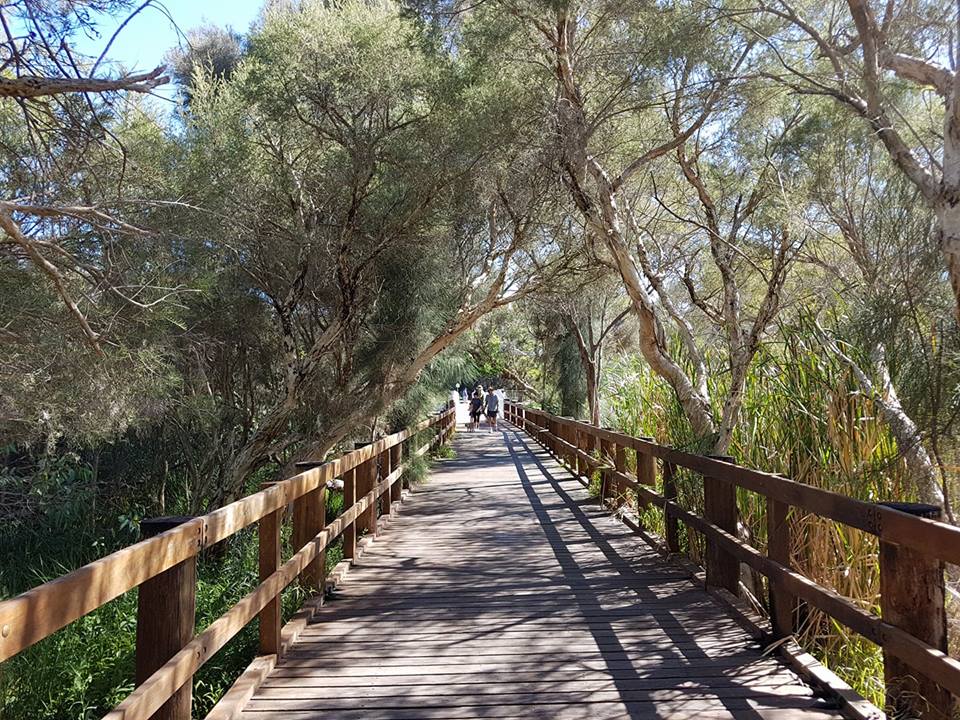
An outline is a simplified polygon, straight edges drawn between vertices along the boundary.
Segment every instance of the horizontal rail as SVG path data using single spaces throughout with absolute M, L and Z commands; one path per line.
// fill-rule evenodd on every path
M 200 551 L 217 543 L 275 513 L 336 478 L 391 453 L 394 448 L 430 428 L 438 428 L 437 437 L 410 451 L 410 457 L 420 456 L 449 436 L 455 423 L 455 410 L 451 407 L 417 424 L 280 482 L 201 517 L 191 519 L 177 527 L 123 549 L 8 600 L 0 602 L 0 663 L 112 600 L 196 556 Z M 106 716 L 111 720 L 149 718 L 192 678 L 193 674 L 298 577 L 335 540 L 399 481 L 409 463 L 402 463 L 297 550 L 294 555 L 200 634 L 196 635 Z
M 668 463 L 694 471 L 702 475 L 730 483 L 817 515 L 869 533 L 887 541 L 910 547 L 929 557 L 960 566 L 960 528 L 935 520 L 913 516 L 894 509 L 855 499 L 838 493 L 797 482 L 777 475 L 743 467 L 721 460 L 677 450 L 654 442 L 599 428 L 580 421 L 550 415 L 542 411 L 526 409 L 528 415 L 546 417 L 579 430 L 599 439 L 605 439 L 643 453 L 648 453 Z
M 593 439 L 588 445 L 592 449 L 601 441 L 620 448 L 631 448 L 641 455 L 659 458 L 666 467 L 683 467 L 709 479 L 758 493 L 770 501 L 794 507 L 877 536 L 881 542 L 904 546 L 936 563 L 960 563 L 960 528 L 862 501 L 724 461 L 680 451 L 654 442 L 507 402 L 506 418 L 527 432 L 561 461 L 568 460 L 592 472 L 602 472 L 606 483 L 613 483 L 635 492 L 638 501 L 661 508 L 667 520 L 679 520 L 705 537 L 710 545 L 768 578 L 771 584 L 771 607 L 775 594 L 804 601 L 884 649 L 886 663 L 896 658 L 956 697 L 960 697 L 960 661 L 947 653 L 938 647 L 865 610 L 844 597 L 801 574 L 780 559 L 767 556 L 715 521 L 685 509 L 674 499 L 653 490 L 615 466 L 611 457 L 596 456 L 569 439 L 573 432 Z M 914 613 L 930 612 L 925 608 L 916 608 Z M 735 494 L 731 500 L 736 514 Z

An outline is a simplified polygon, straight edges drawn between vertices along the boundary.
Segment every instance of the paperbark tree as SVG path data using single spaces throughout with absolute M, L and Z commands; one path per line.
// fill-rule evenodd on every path
M 662 61 L 647 68 L 637 59 L 622 67 L 591 69 L 587 58 L 600 51 L 631 58 L 655 54 L 651 47 L 636 44 L 635 38 L 610 40 L 611 47 L 603 47 L 603 37 L 616 22 L 641 23 L 626 8 L 624 18 L 588 5 L 559 4 L 551 16 L 542 15 L 505 3 L 507 11 L 538 34 L 555 82 L 556 102 L 551 111 L 557 138 L 556 169 L 583 221 L 584 232 L 598 259 L 606 263 L 620 276 L 638 322 L 640 351 L 654 372 L 671 385 L 696 437 L 714 452 L 726 452 L 737 422 L 745 377 L 760 340 L 778 310 L 783 282 L 798 245 L 784 222 L 767 237 L 770 271 L 761 273 L 767 290 L 749 323 L 742 312 L 734 263 L 745 256 L 735 245 L 744 241 L 744 226 L 765 193 L 763 171 L 756 179 L 756 192 L 741 196 L 728 211 L 729 230 L 720 231 L 717 206 L 696 167 L 700 149 L 689 155 L 688 144 L 698 147 L 698 136 L 722 107 L 725 97 L 750 54 L 753 42 L 735 36 L 724 38 L 724 46 L 735 48 L 724 67 L 698 59 L 696 52 L 674 63 Z M 726 334 L 731 379 L 719 419 L 716 415 L 707 381 L 707 365 L 686 312 L 671 298 L 667 268 L 656 263 L 630 197 L 655 162 L 674 155 L 706 218 L 698 222 L 706 236 L 713 260 L 723 279 L 724 297 L 716 313 L 707 310 L 706 317 L 716 320 Z M 629 155 L 605 150 L 609 134 L 635 131 L 622 117 L 646 118 L 660 133 L 631 138 Z M 666 322 L 674 324 L 694 372 L 686 371 L 683 357 L 675 356 L 668 347 Z M 591 89 L 590 97 L 581 87 L 587 81 Z M 657 40 L 645 38 L 654 47 Z
M 883 309 L 884 319 L 874 318 L 853 337 L 840 337 L 821 328 L 817 330 L 825 347 L 848 366 L 861 391 L 873 400 L 897 444 L 921 501 L 943 506 L 952 518 L 943 463 L 937 463 L 928 448 L 928 438 L 905 408 L 893 378 L 887 345 L 903 345 L 918 318 L 912 317 L 917 303 L 929 304 L 922 299 L 927 287 L 936 285 L 938 270 L 929 263 L 929 253 L 922 250 L 928 226 L 921 212 L 905 217 L 902 208 L 909 208 L 916 193 L 883 170 L 885 163 L 877 161 L 868 149 L 864 160 L 841 139 L 833 156 L 828 151 L 830 170 L 818 172 L 823 178 L 817 200 L 825 215 L 821 223 L 824 235 L 837 234 L 854 273 L 847 272 L 848 264 L 838 265 L 832 243 L 810 256 L 843 280 L 844 295 L 855 303 L 850 313 L 856 316 Z M 920 401 L 931 406 L 939 405 L 936 398 L 924 398 Z M 930 420 L 935 426 L 942 420 L 934 415 Z
M 133 207 L 128 201 L 154 199 L 154 194 L 140 195 L 137 181 L 127 183 L 126 172 L 137 173 L 138 158 L 122 107 L 126 95 L 147 93 L 169 81 L 162 66 L 146 72 L 111 73 L 104 70 L 115 34 L 98 58 L 84 58 L 74 49 L 75 33 L 95 30 L 88 3 L 15 0 L 0 7 L 0 102 L 6 124 L 15 111 L 20 117 L 20 126 L 2 133 L 0 156 L 4 178 L 0 192 L 0 248 L 22 260 L 22 272 L 42 274 L 79 328 L 82 339 L 103 359 L 104 327 L 112 323 L 118 301 L 140 309 L 173 298 L 180 290 L 136 279 L 136 268 L 123 267 L 124 251 L 112 251 L 128 240 L 142 241 L 148 233 L 140 224 L 143 205 Z M 92 7 L 100 13 L 130 10 L 130 3 L 107 0 Z M 77 249 L 82 244 L 101 245 L 101 252 Z M 127 17 L 132 17 L 150 5 L 146 2 Z M 109 299 L 104 308 L 99 307 L 102 296 Z
M 623 334 L 626 320 L 632 312 L 631 304 L 624 298 L 622 288 L 612 287 L 608 277 L 589 277 L 585 280 L 550 289 L 535 301 L 538 315 L 544 318 L 556 318 L 559 322 L 560 329 L 574 341 L 582 370 L 589 418 L 592 424 L 599 426 L 601 421 L 601 407 L 600 392 L 605 353 L 610 343 Z
M 937 3 L 879 3 L 877 8 L 868 0 L 849 0 L 824 4 L 796 6 L 782 0 L 759 5 L 759 11 L 784 23 L 784 37 L 773 35 L 769 41 L 784 72 L 777 77 L 801 94 L 828 96 L 864 120 L 898 169 L 918 189 L 920 196 L 937 217 L 936 235 L 956 304 L 956 316 L 960 320 L 960 59 L 957 55 L 955 39 L 960 7 Z M 798 31 L 807 39 L 816 61 L 811 63 L 805 47 L 799 53 L 788 51 L 787 38 Z M 938 109 L 918 116 L 921 94 L 932 92 L 936 99 L 925 106 Z
M 359 2 L 333 8 L 318 3 L 272 15 L 250 42 L 251 51 L 226 82 L 196 80 L 189 105 L 196 145 L 194 206 L 216 207 L 212 228 L 229 218 L 230 232 L 220 245 L 272 315 L 284 368 L 274 396 L 236 452 L 223 485 L 227 496 L 239 491 L 252 471 L 267 462 L 319 456 L 407 393 L 431 362 L 486 314 L 527 295 L 564 268 L 571 256 L 551 228 L 555 192 L 530 152 L 510 145 L 520 121 L 487 118 L 488 109 L 460 95 L 451 64 L 425 47 L 420 29 L 393 6 L 371 6 Z

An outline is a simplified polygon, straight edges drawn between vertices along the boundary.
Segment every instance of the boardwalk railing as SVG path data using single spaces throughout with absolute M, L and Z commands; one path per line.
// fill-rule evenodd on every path
M 259 617 L 260 653 L 275 656 L 281 651 L 280 593 L 298 577 L 307 588 L 322 592 L 325 580 L 325 549 L 342 535 L 344 559 L 355 558 L 358 533 L 377 533 L 377 504 L 386 516 L 401 497 L 401 476 L 405 468 L 405 455 L 417 456 L 446 441 L 455 427 L 455 410 L 452 406 L 419 424 L 295 475 L 204 516 L 178 519 L 160 533 L 0 604 L 0 663 L 132 589 L 138 588 L 136 689 L 106 717 L 112 720 L 138 720 L 150 718 L 190 720 L 192 704 L 192 679 L 197 670 L 253 619 Z M 258 586 L 202 632 L 194 635 L 197 554 L 258 522 L 259 544 L 259 580 Z M 325 522 L 327 482 L 343 478 L 344 510 L 332 523 Z M 293 556 L 281 564 L 281 528 L 287 507 L 293 504 Z M 431 428 L 435 436 L 421 447 L 406 447 Z
M 952 717 L 956 697 L 960 697 L 960 660 L 947 654 L 947 626 L 945 612 L 944 563 L 960 565 L 960 528 L 930 519 L 939 515 L 939 508 L 898 503 L 880 504 L 865 502 L 775 475 L 738 466 L 729 458 L 707 457 L 676 450 L 647 438 L 631 436 L 506 401 L 505 418 L 528 433 L 578 475 L 602 474 L 601 497 L 622 498 L 627 491 L 634 492 L 638 506 L 653 505 L 663 510 L 665 547 L 672 553 L 680 552 L 680 523 L 703 535 L 706 541 L 705 567 L 707 584 L 739 594 L 741 562 L 769 579 L 767 604 L 774 633 L 782 638 L 796 633 L 798 601 L 807 603 L 883 648 L 888 707 L 904 717 Z M 881 617 L 867 612 L 846 598 L 815 582 L 791 567 L 792 526 L 791 507 L 853 527 L 879 538 Z M 742 539 L 738 533 L 737 488 L 755 492 L 766 499 L 768 543 L 765 554 Z M 704 511 L 701 516 L 679 505 L 674 473 L 684 467 L 703 478 Z M 627 449 L 633 452 L 635 475 L 628 474 Z

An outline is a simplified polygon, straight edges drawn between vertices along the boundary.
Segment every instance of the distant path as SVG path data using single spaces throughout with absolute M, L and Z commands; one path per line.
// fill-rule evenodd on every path
M 840 716 L 776 659 L 760 657 L 760 649 L 715 600 L 589 499 L 581 484 L 534 443 L 512 431 L 466 433 L 462 419 L 453 445 L 458 458 L 439 464 L 426 485 L 415 492 L 386 532 L 390 541 L 372 543 L 333 600 L 317 616 L 247 705 L 243 720 L 377 720 L 517 718 L 604 720 L 615 718 L 823 718 Z

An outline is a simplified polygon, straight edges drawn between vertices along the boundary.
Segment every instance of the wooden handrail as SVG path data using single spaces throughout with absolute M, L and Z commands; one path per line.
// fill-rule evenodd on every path
M 0 602 L 0 663 L 112 600 L 192 558 L 205 549 L 279 511 L 340 476 L 348 474 L 365 463 L 374 462 L 430 427 L 438 429 L 434 439 L 404 455 L 412 458 L 447 440 L 455 425 L 455 410 L 452 406 L 418 424 L 287 479 L 212 512 L 116 552 L 8 600 Z M 112 720 L 148 719 L 191 679 L 194 673 L 272 601 L 364 512 L 370 508 L 399 481 L 406 465 L 395 466 L 367 492 L 294 552 L 294 556 L 261 581 L 255 589 L 184 646 L 144 682 L 140 683 L 122 704 L 106 716 Z
M 658 507 L 664 512 L 668 551 L 676 552 L 679 546 L 671 523 L 679 520 L 704 536 L 714 552 L 746 565 L 770 579 L 770 607 L 781 606 L 772 622 L 775 634 L 791 635 L 790 610 L 783 607 L 799 598 L 883 648 L 886 667 L 890 705 L 915 702 L 925 705 L 908 709 L 923 718 L 928 710 L 948 716 L 954 702 L 947 693 L 960 697 L 960 661 L 946 653 L 946 631 L 937 629 L 930 637 L 916 637 L 911 628 L 930 628 L 929 615 L 943 612 L 943 562 L 960 564 L 960 528 L 877 504 L 868 503 L 768 473 L 741 467 L 731 462 L 680 451 L 644 438 L 638 438 L 507 401 L 505 405 L 505 418 L 528 434 L 577 473 L 577 467 L 602 472 L 605 481 L 635 491 L 638 501 Z M 765 555 L 719 524 L 708 508 L 703 517 L 678 504 L 672 475 L 676 467 L 689 469 L 708 479 L 764 495 L 775 517 L 768 527 L 779 533 L 790 533 L 786 515 L 789 506 L 876 535 L 882 548 L 909 548 L 911 565 L 926 563 L 933 569 L 925 575 L 942 588 L 905 588 L 889 587 L 883 592 L 892 596 L 902 593 L 922 598 L 913 606 L 906 602 L 909 616 L 896 625 L 883 619 L 894 598 L 884 598 L 881 617 L 871 614 L 844 597 L 812 581 L 789 566 L 788 535 L 773 538 Z M 663 494 L 634 478 L 610 461 L 612 452 L 625 447 L 635 450 L 638 458 L 659 458 L 663 467 Z M 921 676 L 915 683 L 925 692 L 899 693 L 902 677 L 892 678 L 889 668 L 901 662 Z M 598 457 L 588 451 L 601 441 L 605 456 Z M 881 553 L 881 564 L 892 561 L 896 553 Z M 886 576 L 895 576 L 893 567 L 885 567 Z M 571 442 L 570 438 L 591 438 L 587 441 Z M 935 599 L 924 603 L 923 596 Z M 918 573 L 911 573 L 913 583 Z

